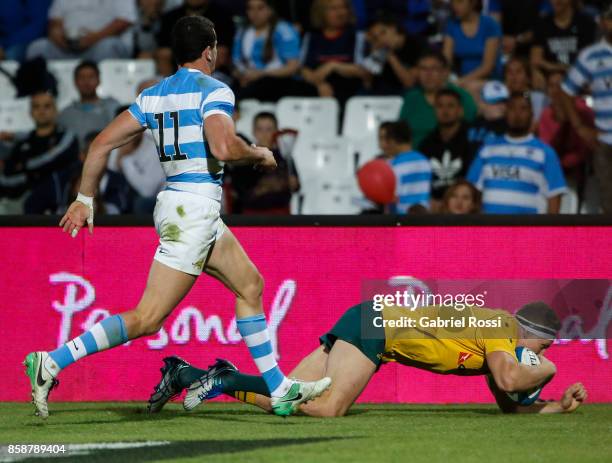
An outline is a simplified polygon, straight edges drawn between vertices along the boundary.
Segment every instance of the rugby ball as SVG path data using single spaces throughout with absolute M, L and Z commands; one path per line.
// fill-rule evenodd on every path
M 532 405 L 538 398 L 542 389 L 543 388 L 537 388 L 529 391 L 512 393 L 507 393 L 510 399 L 516 403 L 522 405 Z M 536 366 L 540 364 L 539 357 L 530 349 L 523 347 L 516 347 L 515 352 L 519 363 L 530 366 Z

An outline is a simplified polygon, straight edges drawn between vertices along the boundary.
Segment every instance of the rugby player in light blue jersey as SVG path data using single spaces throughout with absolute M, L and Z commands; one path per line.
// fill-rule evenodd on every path
M 158 195 L 153 220 L 160 239 L 144 293 L 136 309 L 103 320 L 88 331 L 50 352 L 32 352 L 25 358 L 26 371 L 31 383 L 33 400 L 37 413 L 45 419 L 48 415 L 48 394 L 56 383 L 56 377 L 62 369 L 86 356 L 159 331 L 164 321 L 189 291 L 202 271 L 219 280 L 236 295 L 237 326 L 271 394 L 273 411 L 279 415 L 288 415 L 296 411 L 299 405 L 319 396 L 332 382 L 326 377 L 312 383 L 288 379 L 278 367 L 271 343 L 262 305 L 263 279 L 235 237 L 225 226 L 220 217 L 223 162 L 250 163 L 262 169 L 274 169 L 276 165 L 272 152 L 266 148 L 249 146 L 236 136 L 233 120 L 234 95 L 227 86 L 211 77 L 217 56 L 216 37 L 213 24 L 204 17 L 185 17 L 178 21 L 173 31 L 173 53 L 180 67 L 176 74 L 143 91 L 129 109 L 121 114 L 92 142 L 84 167 L 79 194 L 60 222 L 60 226 L 74 237 L 86 223 L 93 234 L 93 199 L 111 151 L 125 144 L 146 129 L 151 130 L 157 145 L 159 159 L 167 177 L 166 188 Z M 162 379 L 149 403 L 149 412 L 159 411 L 168 400 L 181 390 L 176 388 L 177 379 L 195 382 L 199 377 L 189 378 L 188 363 L 170 358 L 162 371 Z

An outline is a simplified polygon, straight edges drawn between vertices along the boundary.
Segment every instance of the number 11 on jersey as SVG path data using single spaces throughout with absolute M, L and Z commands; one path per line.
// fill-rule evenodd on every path
M 186 160 L 188 157 L 180 152 L 179 139 L 179 115 L 177 110 L 169 113 L 170 118 L 172 119 L 174 131 L 174 154 L 171 156 L 166 154 L 165 150 L 164 135 L 164 113 L 156 113 L 154 116 L 158 123 L 159 137 L 159 154 L 160 162 L 176 161 L 181 160 Z

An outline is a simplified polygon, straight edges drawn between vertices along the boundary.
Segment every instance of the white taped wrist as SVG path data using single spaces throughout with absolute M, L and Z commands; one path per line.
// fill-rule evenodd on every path
M 87 219 L 87 223 L 92 223 L 93 221 L 94 202 L 94 198 L 84 195 L 83 194 L 79 192 L 77 196 L 76 201 L 83 203 L 84 205 L 88 206 L 89 210 L 90 210 L 89 215 Z

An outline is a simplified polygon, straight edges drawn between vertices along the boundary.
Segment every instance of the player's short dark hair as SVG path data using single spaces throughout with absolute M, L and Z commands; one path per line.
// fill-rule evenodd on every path
M 266 119 L 273 121 L 273 122 L 277 128 L 278 126 L 278 122 L 277 118 L 275 114 L 271 112 L 264 111 L 262 112 L 257 113 L 253 120 L 253 125 L 255 125 L 259 120 Z
M 100 71 L 98 65 L 93 61 L 89 60 L 85 60 L 81 62 L 75 67 L 73 75 L 74 79 L 76 79 L 81 70 L 86 69 L 88 68 L 93 70 L 99 78 L 100 75 Z
M 369 29 L 377 25 L 381 25 L 390 27 L 394 27 L 399 33 L 406 34 L 400 22 L 396 16 L 389 13 L 385 11 L 379 11 L 374 18 L 370 21 L 368 25 L 368 29 Z
M 424 60 L 429 59 L 433 59 L 437 61 L 445 68 L 449 68 L 449 63 L 447 59 L 444 54 L 437 50 L 433 49 L 428 49 L 419 56 L 418 63 L 422 62 Z
M 442 89 L 436 93 L 436 100 L 440 98 L 445 96 L 449 97 L 454 98 L 459 105 L 462 105 L 462 101 L 461 96 L 458 91 L 455 90 L 451 88 L 445 88 L 443 89 Z
M 381 128 L 384 128 L 386 136 L 388 138 L 392 140 L 397 143 L 412 143 L 412 131 L 410 125 L 402 120 L 388 123 L 384 123 L 384 127 L 381 124 Z
M 531 333 L 540 332 L 544 333 L 551 337 L 555 337 L 561 327 L 561 323 L 558 316 L 550 306 L 541 301 L 537 301 L 525 305 L 516 312 L 515 316 L 521 326 Z
M 186 63 L 192 62 L 200 58 L 204 50 L 209 47 L 214 47 L 217 40 L 213 22 L 203 16 L 187 16 L 178 20 L 174 26 L 172 32 L 172 49 L 174 58 L 179 65 Z

